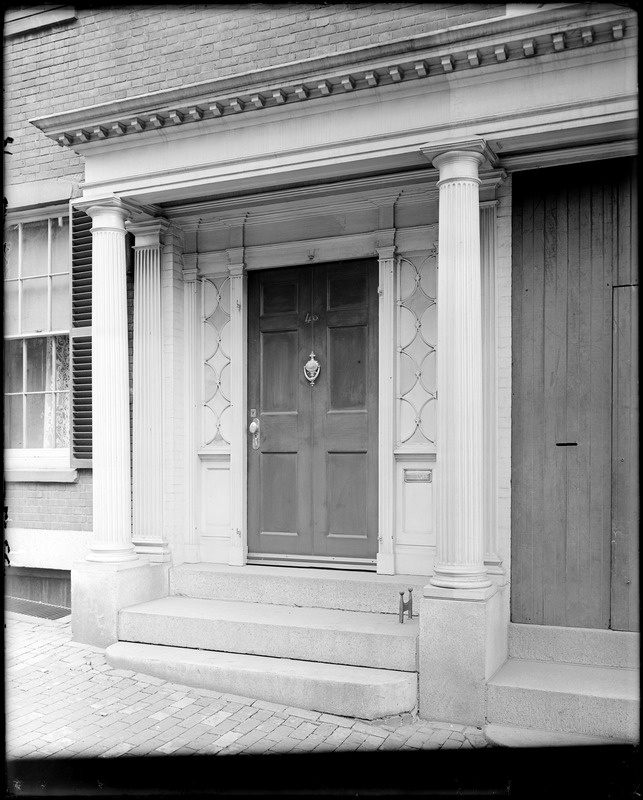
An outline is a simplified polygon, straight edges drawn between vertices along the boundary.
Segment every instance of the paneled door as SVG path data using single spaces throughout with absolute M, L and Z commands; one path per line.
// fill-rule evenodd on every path
M 248 370 L 248 545 L 249 561 L 337 566 L 361 565 L 374 567 L 377 549 L 377 261 L 361 260 L 311 266 L 258 271 L 249 275 Z

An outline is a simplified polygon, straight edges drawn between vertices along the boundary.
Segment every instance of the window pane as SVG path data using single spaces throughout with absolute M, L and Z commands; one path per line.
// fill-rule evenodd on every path
M 54 448 L 56 436 L 56 413 L 55 394 L 51 393 L 47 393 L 44 397 L 44 416 L 43 420 L 44 438 L 44 448 Z
M 6 226 L 5 233 L 4 258 L 5 258 L 4 275 L 5 279 L 14 278 L 18 278 L 18 225 Z
M 19 334 L 19 310 L 18 281 L 11 281 L 4 284 L 4 317 L 5 335 Z
M 22 304 L 22 333 L 31 333 L 49 330 L 48 316 L 47 312 L 48 308 L 48 278 L 37 278 L 23 281 Z
M 4 413 L 5 413 L 4 426 L 4 434 L 5 448 L 23 448 L 23 395 L 15 395 L 13 396 L 5 396 Z
M 44 439 L 45 395 L 40 393 L 39 395 L 27 395 L 26 400 L 27 414 L 26 437 L 27 435 L 26 448 L 44 448 Z
M 5 392 L 9 393 L 22 391 L 23 387 L 23 340 L 10 340 L 5 342 L 4 353 L 5 364 L 4 367 Z
M 51 219 L 52 251 L 51 273 L 63 272 L 69 272 L 70 265 L 69 248 L 69 223 L 67 218 Z
M 31 223 L 23 224 L 22 237 L 22 276 L 44 275 L 48 274 L 48 221 L 44 220 Z
M 49 350 L 46 338 L 26 339 L 27 361 L 27 391 L 43 391 L 51 387 L 48 385 L 51 380 L 51 358 L 47 359 L 47 351 Z
M 69 446 L 69 396 L 68 392 L 61 392 L 56 395 L 56 409 L 55 432 L 55 447 L 59 448 Z
M 65 390 L 69 388 L 69 375 L 70 371 L 69 358 L 70 349 L 68 336 L 57 336 L 53 338 L 56 355 L 55 378 L 55 390 Z
M 69 275 L 57 276 L 52 278 L 52 319 L 51 326 L 52 330 L 65 330 L 70 328 L 70 320 L 71 304 L 69 290 Z

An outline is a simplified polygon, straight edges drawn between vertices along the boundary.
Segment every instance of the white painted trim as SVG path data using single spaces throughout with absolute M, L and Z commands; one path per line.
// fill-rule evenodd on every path
M 411 545 L 397 545 L 395 554 L 396 568 L 395 574 L 400 575 L 416 575 L 427 576 L 427 578 L 433 574 L 433 570 L 436 550 L 435 545 L 428 545 L 424 547 Z
M 183 269 L 184 287 L 184 325 L 185 407 L 186 431 L 184 448 L 186 492 L 184 558 L 187 563 L 198 563 L 200 559 L 200 538 L 199 534 L 200 494 L 201 478 L 197 451 L 200 444 L 199 437 L 200 404 L 199 391 L 199 367 L 202 363 L 201 351 L 202 337 L 200 321 L 201 297 L 201 283 L 197 278 L 197 271 L 194 267 Z
M 298 240 L 294 242 L 269 244 L 244 248 L 246 271 L 286 266 L 298 266 L 308 263 L 315 263 L 353 258 L 377 258 L 377 230 L 366 233 Z M 400 228 L 396 233 L 397 248 L 401 252 L 426 250 L 427 242 L 435 239 L 437 232 L 437 224 Z M 206 277 L 227 273 L 229 264 L 226 250 L 198 253 L 199 276 Z M 195 257 L 196 254 L 188 253 L 185 257 Z
M 231 396 L 232 412 L 232 428 L 230 448 L 230 481 L 231 523 L 228 564 L 235 566 L 245 566 L 247 554 L 247 457 L 246 452 L 247 430 L 247 415 L 246 408 L 247 386 L 247 282 L 242 253 L 229 252 L 236 263 L 230 263 L 230 324 L 231 328 L 230 345 Z
M 75 483 L 77 480 L 77 469 L 73 468 L 46 468 L 42 469 L 34 468 L 35 469 L 28 468 L 26 469 L 5 469 L 4 478 L 4 482 L 40 482 L 63 483 Z
M 395 391 L 395 313 L 397 260 L 394 246 L 379 248 L 379 279 L 378 364 L 378 422 L 379 426 L 378 447 L 378 539 L 377 572 L 381 574 L 395 574 L 394 534 L 395 530 L 395 466 L 393 453 L 395 442 L 396 418 Z
M 62 448 L 13 448 L 4 450 L 4 462 L 5 470 L 70 470 L 70 447 Z
M 71 570 L 74 563 L 84 560 L 89 551 L 92 535 L 91 531 L 48 529 L 39 529 L 10 527 L 5 530 L 5 537 L 9 543 L 11 549 L 9 556 L 12 567 L 32 567 L 37 568 Z

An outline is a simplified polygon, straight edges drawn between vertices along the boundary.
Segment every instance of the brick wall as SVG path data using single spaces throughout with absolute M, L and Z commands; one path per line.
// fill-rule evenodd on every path
M 92 474 L 90 470 L 79 470 L 77 483 L 70 484 L 59 484 L 47 482 L 19 483 L 5 483 L 5 503 L 8 507 L 9 524 L 8 528 L 19 528 L 92 531 Z
M 29 119 L 85 106 L 176 87 L 184 83 L 197 83 L 238 73 L 380 43 L 503 15 L 505 4 L 404 3 L 256 4 L 197 4 L 77 7 L 77 20 L 7 39 L 4 52 L 5 90 L 5 136 L 12 136 L 11 155 L 5 159 L 5 185 L 45 180 L 82 179 L 83 160 L 68 148 L 61 148 L 28 123 Z

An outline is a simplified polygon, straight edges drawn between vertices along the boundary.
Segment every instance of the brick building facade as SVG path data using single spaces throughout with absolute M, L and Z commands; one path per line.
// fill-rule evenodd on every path
M 74 638 L 106 648 L 113 663 L 185 678 L 274 700 L 290 692 L 315 709 L 366 717 L 417 709 L 425 717 L 486 726 L 498 738 L 510 727 L 634 739 L 638 582 L 636 267 L 636 14 L 618 4 L 259 4 L 15 8 L 5 18 L 5 196 L 5 498 L 14 566 L 70 572 Z M 577 710 L 581 690 L 560 691 L 558 673 L 535 678 L 545 661 L 569 663 L 571 684 L 590 666 L 616 687 L 606 713 L 594 684 Z M 395 628 L 400 592 L 414 587 L 416 619 Z

